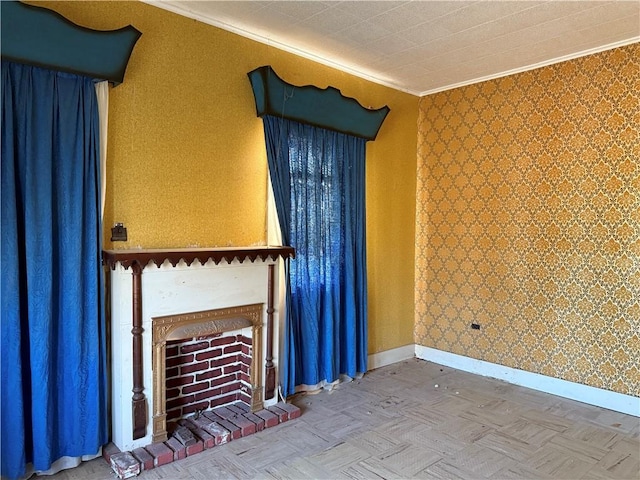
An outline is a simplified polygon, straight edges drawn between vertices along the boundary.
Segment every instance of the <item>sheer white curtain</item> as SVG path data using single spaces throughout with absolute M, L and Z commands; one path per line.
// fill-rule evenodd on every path
M 101 218 L 104 219 L 104 214 L 106 187 L 106 169 L 107 147 L 108 112 L 109 98 L 109 83 L 106 81 L 97 83 L 95 85 L 98 104 L 100 136 L 100 167 L 101 189 Z

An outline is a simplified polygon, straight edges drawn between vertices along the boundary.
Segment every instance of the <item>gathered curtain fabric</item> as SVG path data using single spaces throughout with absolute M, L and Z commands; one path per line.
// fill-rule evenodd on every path
M 102 291 L 98 108 L 93 81 L 85 77 L 2 61 L 1 188 L 1 251 L 2 309 L 1 342 L 2 356 L 1 425 L 1 474 L 7 478 L 19 478 L 31 467 L 36 471 L 49 469 L 60 458 L 96 454 L 107 439 L 106 382 L 106 349 Z
M 293 394 L 298 386 L 313 386 L 338 380 L 341 375 L 355 376 L 367 370 L 367 295 L 365 217 L 365 139 L 269 115 L 263 117 L 269 169 L 282 236 L 283 244 L 296 248 L 296 257 L 290 264 L 287 292 L 287 320 L 285 324 L 285 346 L 283 372 L 283 394 Z

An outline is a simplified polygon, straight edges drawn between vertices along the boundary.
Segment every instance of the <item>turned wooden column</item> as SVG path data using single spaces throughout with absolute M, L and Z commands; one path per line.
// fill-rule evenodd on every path
M 276 381 L 275 368 L 273 362 L 273 315 L 275 310 L 274 307 L 274 265 L 271 263 L 268 267 L 268 282 L 267 315 L 267 337 L 265 361 L 266 376 L 265 383 L 265 399 L 267 400 L 273 398 L 275 389 Z
M 132 404 L 133 426 L 133 440 L 143 438 L 146 434 L 147 412 L 146 398 L 144 394 L 143 376 L 142 335 L 143 331 L 142 324 L 142 267 L 139 262 L 135 261 L 131 265 L 132 271 L 133 292 L 132 303 L 133 310 L 132 323 L 132 352 L 133 374 Z

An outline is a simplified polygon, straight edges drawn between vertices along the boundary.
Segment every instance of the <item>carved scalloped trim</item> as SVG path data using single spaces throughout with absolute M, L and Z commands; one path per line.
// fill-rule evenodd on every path
M 243 264 L 248 258 L 252 264 L 259 259 L 263 261 L 291 258 L 295 258 L 295 251 L 293 247 L 283 246 L 281 247 L 273 247 L 199 250 L 103 250 L 102 255 L 103 263 L 113 270 L 118 262 L 126 269 L 137 263 L 143 269 L 151 262 L 159 267 L 167 260 L 174 268 L 182 259 L 189 267 L 196 259 L 203 266 L 210 260 L 217 265 L 224 260 L 229 264 L 236 260 Z

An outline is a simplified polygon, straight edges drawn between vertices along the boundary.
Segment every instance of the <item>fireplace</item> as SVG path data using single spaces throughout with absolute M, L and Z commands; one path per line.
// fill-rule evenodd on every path
M 295 254 L 291 247 L 257 247 L 183 250 L 124 250 L 103 252 L 103 262 L 109 267 L 108 286 L 110 313 L 111 426 L 113 443 L 124 452 L 160 441 L 167 436 L 166 375 L 166 344 L 173 340 L 186 340 L 226 332 L 237 332 L 251 339 L 251 364 L 249 368 L 250 408 L 257 409 L 277 403 L 275 392 L 281 342 L 280 337 L 284 294 L 280 288 L 280 268 L 283 262 Z
M 153 318 L 152 322 L 153 360 L 153 383 L 154 395 L 153 434 L 152 438 L 153 442 L 165 441 L 167 437 L 166 368 L 166 347 L 167 341 L 177 339 L 189 339 L 216 333 L 235 331 L 247 328 L 251 329 L 251 344 L 256 346 L 251 355 L 251 365 L 249 369 L 250 385 L 250 407 L 252 411 L 262 410 L 263 406 L 263 397 L 261 369 L 255 364 L 257 359 L 261 359 L 262 333 L 262 322 L 263 304 L 256 304 Z M 217 368 L 215 356 L 210 360 L 204 360 L 195 364 L 209 363 L 209 370 Z M 204 410 L 217 406 L 209 400 L 208 404 L 200 403 Z M 207 389 L 215 391 L 218 386 Z M 196 395 L 204 395 L 204 391 Z M 225 351 L 221 349 L 220 356 Z M 186 373 L 192 373 L 190 368 Z

